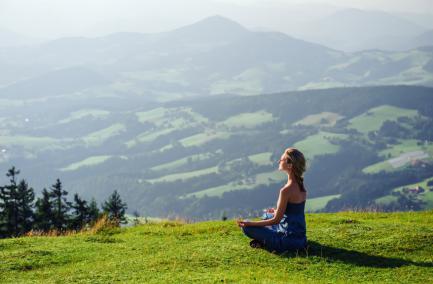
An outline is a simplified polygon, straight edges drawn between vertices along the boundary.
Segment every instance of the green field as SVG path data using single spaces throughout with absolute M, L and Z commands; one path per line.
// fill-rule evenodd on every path
M 362 114 L 349 120 L 349 124 L 348 128 L 355 129 L 360 132 L 365 134 L 371 131 L 378 131 L 381 127 L 384 122 L 388 120 L 391 121 L 396 121 L 400 117 L 414 117 L 419 115 L 417 110 L 406 109 L 387 105 L 383 105 L 378 107 L 373 108 Z
M 305 154 L 306 158 L 312 160 L 315 156 L 335 153 L 339 150 L 339 146 L 330 142 L 330 139 L 345 139 L 348 135 L 320 131 L 320 132 L 314 135 L 309 136 L 303 140 L 299 141 L 294 144 L 294 147 L 298 148 L 302 152 Z
M 215 139 L 227 139 L 230 137 L 230 133 L 221 131 L 205 131 L 207 132 L 197 134 L 184 138 L 179 141 L 184 147 L 199 146 L 203 145 Z
M 392 145 L 386 149 L 379 152 L 379 155 L 385 157 L 396 157 L 404 153 L 416 151 L 420 151 L 420 150 L 430 154 L 430 156 L 433 156 L 433 142 L 431 141 L 423 141 L 412 139 L 403 139 L 405 140 L 400 139 L 398 143 L 400 144 Z
M 263 90 L 263 81 L 266 74 L 261 68 L 250 68 L 245 70 L 241 73 L 236 76 L 230 79 L 212 80 L 214 81 L 209 87 L 211 95 L 212 94 L 231 93 L 239 95 L 259 95 Z
M 125 125 L 120 123 L 116 123 L 108 127 L 95 132 L 89 134 L 82 138 L 82 139 L 88 147 L 89 146 L 99 146 L 105 142 L 107 140 L 113 137 L 118 135 L 126 130 L 126 126 Z
M 142 123 L 147 122 L 155 123 L 155 124 L 159 121 L 163 119 L 167 110 L 166 108 L 160 107 L 148 111 L 142 112 L 137 112 L 136 114 L 138 121 Z
M 181 173 L 177 173 L 163 176 L 155 179 L 152 179 L 146 180 L 151 183 L 164 182 L 172 182 L 178 180 L 184 180 L 196 177 L 213 173 L 218 173 L 218 166 L 213 166 L 215 167 L 211 167 L 194 171 L 185 172 Z
M 243 113 L 233 116 L 232 116 L 221 122 L 216 125 L 219 126 L 225 126 L 229 128 L 238 128 L 242 127 L 247 128 L 253 128 L 257 127 L 257 126 L 265 123 L 272 122 L 274 119 L 272 113 L 269 113 L 265 111 L 257 111 L 259 112 L 247 113 Z
M 221 196 L 224 192 L 240 190 L 246 190 L 255 188 L 261 185 L 268 185 L 272 183 L 281 182 L 287 179 L 287 176 L 282 173 L 275 170 L 275 171 L 263 173 L 258 174 L 243 180 L 231 182 L 227 184 L 219 186 L 206 189 L 196 192 L 188 194 L 184 197 L 189 197 L 194 196 L 198 198 L 204 197 L 205 195 L 210 196 Z
M 404 140 L 398 140 L 399 144 L 391 145 L 386 149 L 379 152 L 379 156 L 386 158 L 386 160 L 379 162 L 364 168 L 362 171 L 368 174 L 373 174 L 381 172 L 379 171 L 391 172 L 403 168 L 404 166 L 399 167 L 395 168 L 388 162 L 388 159 L 398 157 L 403 154 L 412 152 L 417 151 L 422 151 L 428 154 L 430 157 L 422 159 L 425 160 L 431 160 L 433 156 L 433 142 L 425 142 L 417 140 L 411 139 L 406 139 Z
M 139 134 L 137 137 L 124 143 L 127 147 L 127 148 L 131 148 L 135 146 L 140 143 L 152 142 L 153 141 L 159 137 L 165 135 L 169 134 L 172 132 L 178 130 L 175 128 L 167 128 L 156 131 L 150 131 Z
M 71 113 L 68 117 L 64 119 L 59 121 L 59 125 L 60 124 L 68 123 L 72 121 L 81 119 L 85 117 L 89 116 L 93 118 L 103 118 L 107 117 L 110 113 L 109 111 L 98 109 L 81 109 L 83 110 L 76 111 Z
M 422 187 L 425 191 L 421 193 L 417 194 L 416 193 L 417 198 L 425 202 L 425 207 L 426 209 L 433 208 L 433 186 L 428 187 L 427 183 L 430 181 L 433 181 L 433 177 L 422 180 L 422 181 L 419 182 L 402 186 L 393 189 L 392 192 L 402 192 L 403 188 L 415 188 L 418 186 Z M 375 201 L 376 204 L 381 204 L 386 205 L 397 201 L 397 196 L 395 196 L 391 194 L 384 196 L 377 199 Z
M 207 123 L 208 119 L 201 115 L 197 113 L 192 111 L 192 109 L 188 107 L 170 108 L 159 107 L 148 111 L 142 112 L 136 112 L 137 120 L 142 123 L 146 122 L 148 123 L 152 123 L 158 127 L 164 126 L 169 127 L 185 127 L 194 125 Z
M 342 119 L 344 117 L 337 113 L 331 112 L 322 112 L 317 114 L 309 115 L 298 121 L 292 124 L 296 126 L 298 125 L 315 126 L 334 126 L 338 120 Z
M 339 194 L 335 194 L 337 195 L 330 195 L 321 197 L 313 198 L 307 198 L 305 209 L 308 212 L 314 212 L 322 209 L 325 208 L 328 202 L 333 199 L 338 198 L 342 195 Z
M 306 214 L 308 245 L 307 250 L 278 254 L 249 247 L 249 239 L 244 236 L 233 220 L 204 222 L 188 224 L 177 222 L 159 222 L 118 229 L 107 229 L 95 234 L 82 234 L 58 237 L 25 237 L 0 240 L 0 283 L 6 283 L 212 283 L 423 283 L 433 283 L 433 211 L 419 212 L 391 213 L 350 213 Z
M 196 154 L 185 157 L 174 161 L 158 165 L 151 168 L 151 170 L 157 171 L 164 170 L 172 170 L 180 167 L 189 163 L 193 163 L 201 160 L 205 160 L 210 158 L 214 155 L 208 152 L 206 153 Z
M 382 161 L 366 167 L 361 171 L 367 174 L 373 174 L 378 173 L 382 171 L 389 172 L 396 170 L 397 169 L 393 168 L 391 164 L 387 161 Z
M 80 161 L 71 164 L 63 168 L 59 169 L 61 171 L 73 171 L 78 169 L 82 167 L 88 167 L 97 165 L 103 163 L 112 157 L 114 157 L 110 155 L 101 155 L 97 156 L 92 156 Z M 125 156 L 119 156 L 119 158 L 127 160 L 126 159 L 128 158 Z
M 273 163 L 271 160 L 272 153 L 270 152 L 262 152 L 264 153 L 260 153 L 248 156 L 249 160 L 250 160 L 257 165 L 261 166 L 266 165 L 272 165 Z

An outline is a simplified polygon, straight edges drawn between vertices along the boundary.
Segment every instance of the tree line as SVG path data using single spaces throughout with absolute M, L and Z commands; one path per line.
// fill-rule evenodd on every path
M 9 183 L 0 187 L 0 238 L 21 236 L 33 230 L 36 231 L 47 232 L 55 229 L 59 234 L 69 230 L 80 230 L 95 223 L 104 214 L 117 225 L 126 222 L 125 213 L 128 205 L 122 201 L 116 189 L 102 205 L 102 212 L 99 208 L 94 198 L 89 202 L 75 193 L 72 202 L 67 200 L 68 193 L 64 188 L 59 178 L 48 190 L 45 187 L 42 191 L 42 196 L 35 199 L 34 189 L 30 186 L 24 178 L 18 181 L 17 177 L 20 172 L 13 166 L 7 171 L 6 175 L 9 179 Z

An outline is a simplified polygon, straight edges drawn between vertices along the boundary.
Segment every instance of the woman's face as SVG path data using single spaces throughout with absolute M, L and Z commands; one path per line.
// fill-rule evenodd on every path
M 287 157 L 283 152 L 283 156 L 282 154 L 279 160 L 279 165 L 278 170 L 286 172 L 289 172 L 290 168 L 291 168 L 287 162 Z

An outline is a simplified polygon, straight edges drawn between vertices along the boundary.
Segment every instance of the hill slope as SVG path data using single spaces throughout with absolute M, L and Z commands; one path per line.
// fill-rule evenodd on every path
M 105 283 L 109 282 L 166 283 L 197 282 L 201 283 L 232 282 L 236 283 L 341 282 L 380 282 L 427 283 L 433 281 L 433 211 L 398 213 L 358 213 L 346 212 L 334 214 L 307 214 L 309 249 L 305 252 L 279 255 L 250 248 L 247 240 L 233 221 L 186 224 L 166 222 L 105 231 L 96 235 L 81 235 L 62 237 L 37 237 L 0 240 L 0 283 L 39 282 L 49 283 L 54 282 L 69 283 L 74 282 Z
M 8 100 L 0 107 L 0 184 L 9 182 L 4 174 L 10 166 L 15 165 L 38 193 L 58 177 L 72 196 L 75 191 L 89 200 L 92 196 L 101 202 L 113 191 L 118 189 L 128 206 L 130 215 L 136 209 L 143 216 L 164 217 L 170 215 L 192 218 L 219 218 L 223 210 L 231 218 L 236 216 L 238 210 L 251 210 L 275 205 L 278 189 L 284 182 L 284 175 L 276 170 L 275 161 L 287 145 L 294 145 L 306 154 L 308 167 L 305 178 L 310 198 L 319 198 L 308 211 L 336 211 L 351 208 L 368 208 L 377 206 L 375 200 L 393 194 L 393 204 L 386 204 L 386 210 L 418 210 L 432 209 L 429 196 L 433 193 L 433 183 L 424 188 L 425 193 L 399 196 L 392 192 L 395 188 L 414 184 L 433 177 L 433 88 L 394 86 L 395 87 L 345 88 L 281 93 L 258 96 L 217 96 L 176 101 L 155 105 L 129 98 L 91 98 L 77 94 L 71 97 L 49 98 L 45 101 L 25 101 L 13 107 Z

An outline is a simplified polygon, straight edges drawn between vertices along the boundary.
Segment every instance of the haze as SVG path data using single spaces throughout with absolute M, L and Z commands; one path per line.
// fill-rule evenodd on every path
M 183 1 L 167 0 L 149 1 L 127 0 L 122 1 L 108 0 L 95 0 L 91 1 L 81 0 L 70 1 L 66 0 L 37 0 L 33 1 L 17 0 L 0 0 L 0 32 L 12 32 L 28 37 L 42 39 L 50 39 L 69 36 L 99 36 L 120 31 L 152 33 L 166 31 L 195 22 L 206 17 L 217 14 L 230 18 L 249 28 L 270 29 L 291 33 L 302 28 L 300 24 L 306 21 L 313 21 L 339 10 L 347 8 L 354 8 L 366 10 L 377 10 L 408 15 L 408 13 L 418 13 L 418 21 L 433 25 L 428 18 L 433 18 L 433 5 L 431 0 L 378 0 L 348 0 L 282 1 L 272 0 L 187 0 Z

